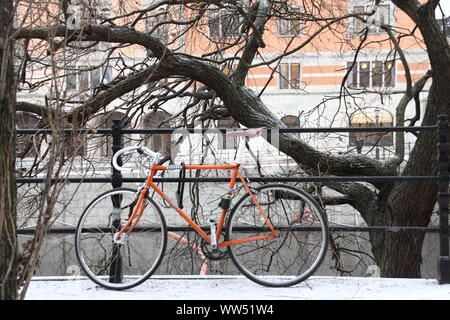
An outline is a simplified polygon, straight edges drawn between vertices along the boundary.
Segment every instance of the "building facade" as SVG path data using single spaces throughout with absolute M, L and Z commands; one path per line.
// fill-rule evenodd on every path
M 353 127 L 404 125 L 397 122 L 398 105 L 410 81 L 414 83 L 425 76 L 430 66 L 424 46 L 410 19 L 389 1 L 383 0 L 376 6 L 373 0 L 324 0 L 318 9 L 310 1 L 279 1 L 265 27 L 262 40 L 265 45 L 254 58 L 245 83 L 288 128 Z M 113 26 L 125 26 L 149 33 L 178 53 L 197 57 L 214 65 L 225 74 L 232 76 L 236 70 L 248 31 L 242 27 L 245 23 L 245 12 L 253 2 L 242 0 L 242 6 L 224 5 L 204 8 L 194 7 L 195 1 L 174 8 L 158 5 L 158 1 L 126 2 L 101 0 L 73 2 L 64 10 L 58 7 L 48 9 L 46 15 L 28 17 L 37 21 L 34 25 L 52 23 L 63 17 L 70 28 L 88 28 L 89 24 L 108 22 Z M 39 103 L 52 101 L 64 111 L 70 111 L 121 81 L 158 62 L 147 51 L 138 45 L 95 42 L 74 42 L 52 55 L 47 55 L 47 47 L 36 41 L 32 50 L 28 50 L 34 63 L 29 63 L 17 97 L 19 101 Z M 190 108 L 187 115 L 182 113 L 194 99 L 188 95 L 162 102 L 185 83 L 185 93 L 200 89 L 202 84 L 179 81 L 175 77 L 147 83 L 115 100 L 99 111 L 86 125 L 93 128 L 111 128 L 114 119 L 121 119 L 125 128 L 182 127 L 183 122 L 201 127 L 235 128 L 240 125 L 228 117 L 194 122 L 196 113 L 218 101 Z M 301 133 L 295 134 L 321 151 L 336 154 L 362 153 L 385 162 L 394 156 L 395 138 L 393 133 L 380 134 L 366 133 L 312 134 Z M 68 141 L 67 147 L 77 154 L 70 175 L 90 177 L 111 176 L 112 139 L 101 135 L 89 135 Z M 198 134 L 189 135 L 171 160 L 177 164 L 181 162 L 233 162 L 241 141 L 213 132 L 205 135 Z M 261 138 L 251 140 L 250 146 L 267 174 L 294 174 L 297 166 L 291 159 Z M 63 225 L 75 225 L 81 211 L 95 194 L 111 187 L 107 184 L 85 188 L 70 186 L 62 193 L 65 213 L 58 221 Z M 19 138 L 17 166 L 19 172 L 26 172 L 44 152 L 47 140 L 35 136 Z M 165 154 L 171 153 L 179 135 L 165 136 L 127 133 L 124 138 L 125 146 L 139 143 Z M 330 221 L 360 226 L 365 223 L 349 206 L 326 208 Z M 18 114 L 18 128 L 39 128 L 40 116 L 21 110 Z M 258 174 L 253 157 L 246 151 L 242 161 L 250 174 Z M 213 191 L 204 187 L 201 201 L 209 201 L 212 193 L 218 199 L 223 192 L 223 187 Z M 405 119 L 413 118 L 417 111 L 413 101 L 405 108 Z M 406 159 L 414 143 L 414 135 L 406 134 Z M 422 112 L 427 100 L 428 82 L 419 97 Z M 124 165 L 136 170 L 130 176 L 139 174 L 140 162 L 131 160 Z M 184 223 L 175 216 L 167 216 L 169 224 Z M 53 77 L 46 77 L 52 66 L 57 66 Z M 166 186 L 168 192 L 174 192 L 174 186 Z M 402 55 L 408 60 L 408 65 L 403 64 Z M 402 49 L 400 53 L 394 42 Z
M 407 85 L 408 78 L 399 54 L 384 27 L 389 27 L 406 57 L 412 83 L 424 76 L 429 68 L 428 58 L 419 37 L 404 35 L 414 28 L 409 18 L 389 1 L 383 1 L 377 6 L 370 0 L 324 1 L 323 9 L 329 8 L 330 13 L 321 15 L 305 2 L 287 1 L 277 8 L 273 16 L 266 24 L 263 40 L 266 45 L 255 58 L 244 84 L 257 93 L 268 108 L 290 127 L 342 127 L 403 125 L 396 122 L 396 108 Z M 242 45 L 227 45 L 242 35 L 243 13 L 226 6 L 205 11 L 194 27 L 188 28 L 172 23 L 178 19 L 187 20 L 197 12 L 181 6 L 176 12 L 165 6 L 156 6 L 154 11 L 146 12 L 147 17 L 134 25 L 136 29 L 150 33 L 174 50 L 190 55 L 210 57 L 213 61 L 223 60 L 218 66 L 226 73 L 233 74 L 237 65 Z M 152 63 L 147 51 L 135 45 L 111 50 L 115 44 L 93 43 L 90 50 L 67 49 L 58 57 L 62 74 L 56 84 L 62 86 L 57 93 L 59 100 L 68 102 L 65 107 L 70 108 L 94 95 L 111 81 Z M 140 128 L 162 124 L 162 119 L 172 119 L 162 127 L 169 127 L 174 124 L 172 117 L 182 110 L 187 102 L 182 98 L 165 104 L 160 110 L 144 109 L 140 100 L 137 104 L 143 111 L 134 113 L 129 111 L 133 104 L 128 103 L 126 112 L 122 107 L 129 94 L 109 104 L 102 112 L 105 116 L 91 121 L 92 126 L 110 127 L 112 118 L 124 114 L 129 121 L 126 125 Z M 332 153 L 340 139 L 346 144 L 346 152 L 356 152 L 356 140 L 363 140 L 363 152 L 382 160 L 391 158 L 394 147 L 393 133 L 382 136 L 366 133 L 353 133 L 336 135 L 300 135 L 318 149 Z M 155 2 L 144 1 L 139 5 L 110 2 L 102 0 L 97 3 L 75 3 L 69 6 L 67 24 L 73 27 L 83 27 L 110 17 L 123 16 L 113 21 L 129 24 L 126 12 L 151 7 Z M 18 96 L 19 100 L 40 101 L 49 96 L 49 84 L 33 91 L 25 86 Z M 27 83 L 34 83 L 45 77 L 46 69 L 34 64 L 27 74 Z M 167 139 L 145 139 L 155 149 L 167 148 Z M 334 17 L 335 21 L 322 30 L 321 23 L 309 21 L 314 14 L 328 22 Z M 171 78 L 139 88 L 140 92 L 171 83 Z M 110 155 L 109 140 L 105 140 L 102 147 L 95 152 L 102 157 Z M 223 139 L 217 138 L 216 147 L 220 149 L 235 149 L 237 143 L 233 141 L 231 146 L 224 146 Z M 412 118 L 416 112 L 411 103 L 406 109 L 405 119 Z M 367 13 L 374 12 L 366 22 L 353 15 Z M 409 149 L 414 142 L 414 137 L 407 135 L 406 143 Z M 427 87 L 420 96 L 422 109 L 425 103 Z M 274 153 L 272 149 L 267 149 L 260 154 Z M 50 60 L 39 52 L 43 60 Z M 242 10 L 248 9 L 243 1 Z M 221 125 L 230 125 L 225 121 Z

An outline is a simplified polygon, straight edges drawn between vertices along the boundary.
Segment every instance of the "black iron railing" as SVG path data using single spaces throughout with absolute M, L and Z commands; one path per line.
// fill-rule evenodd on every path
M 331 226 L 330 231 L 367 232 L 426 232 L 439 234 L 438 281 L 442 284 L 450 282 L 449 233 L 449 208 L 449 186 L 450 178 L 449 174 L 448 139 L 449 125 L 447 115 L 439 115 L 437 124 L 433 126 L 407 127 L 357 127 L 335 128 L 286 128 L 268 129 L 268 132 L 275 130 L 280 133 L 318 133 L 375 132 L 413 132 L 436 131 L 439 137 L 437 147 L 439 151 L 438 162 L 438 173 L 433 176 L 344 176 L 272 177 L 248 177 L 251 182 L 305 182 L 348 181 L 371 182 L 425 181 L 435 181 L 440 187 L 437 195 L 439 210 L 439 227 L 389 226 Z M 120 120 L 115 120 L 112 128 L 95 130 L 87 129 L 78 129 L 74 131 L 78 133 L 112 135 L 112 152 L 116 152 L 122 148 L 123 134 L 170 134 L 178 129 L 164 128 L 142 129 L 130 129 L 122 127 Z M 127 178 L 122 176 L 121 172 L 112 168 L 112 176 L 102 178 L 75 178 L 51 179 L 55 182 L 92 183 L 111 183 L 114 188 L 120 187 L 124 183 L 143 182 L 146 178 Z M 154 182 L 161 182 L 174 183 L 182 181 L 187 182 L 229 182 L 229 178 L 214 178 L 208 177 L 196 178 L 188 177 L 183 179 L 177 178 L 154 178 Z M 17 134 L 52 134 L 52 129 L 18 129 Z M 232 128 L 218 128 L 216 129 L 182 129 L 187 133 L 226 132 Z M 30 178 L 18 177 L 16 180 L 17 184 L 30 183 L 43 183 L 46 178 Z M 73 233 L 75 228 L 51 228 L 48 233 Z M 18 231 L 21 235 L 33 233 L 34 229 L 23 229 Z M 186 231 L 186 227 L 171 227 L 169 231 Z M 57 132 L 64 134 L 71 134 L 74 130 L 70 129 L 62 129 Z

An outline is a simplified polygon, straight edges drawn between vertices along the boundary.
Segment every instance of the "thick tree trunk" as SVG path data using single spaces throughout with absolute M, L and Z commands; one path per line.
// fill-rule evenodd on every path
M 381 277 L 400 278 L 421 278 L 421 273 L 420 269 L 422 262 L 422 258 L 421 257 L 424 237 L 424 233 L 400 232 L 393 233 L 386 233 L 376 239 L 372 238 L 372 243 L 383 244 L 374 250 L 376 262 L 380 269 Z
M 373 225 L 401 226 L 424 227 L 428 226 L 437 198 L 438 185 L 434 182 L 414 181 L 416 182 L 402 182 L 394 184 L 384 197 L 380 195 L 378 212 L 373 213 L 378 216 Z M 422 250 L 425 233 L 395 232 L 393 233 L 375 233 L 371 234 L 372 249 L 377 263 L 381 270 L 381 275 L 387 277 L 399 277 L 404 278 L 421 276 L 420 269 L 422 261 Z M 403 176 L 431 176 L 437 174 L 437 132 L 423 132 L 419 135 L 405 168 L 403 172 Z M 438 92 L 433 81 L 428 97 L 427 106 L 422 125 L 433 125 L 437 122 L 439 97 Z
M 434 16 L 434 10 L 430 2 L 426 5 L 421 5 L 412 1 L 393 1 L 414 20 L 422 34 L 426 44 L 432 70 L 433 80 L 428 97 L 427 105 L 422 125 L 436 125 L 438 114 L 450 114 L 450 92 L 448 88 L 450 81 L 450 60 L 449 47 L 447 42 L 438 29 Z M 394 185 L 385 199 L 379 198 L 378 223 L 393 226 L 410 226 L 425 227 L 429 225 L 430 220 L 437 197 L 438 185 L 434 182 L 402 182 Z M 422 256 L 424 233 L 418 233 L 397 232 L 395 233 L 375 233 L 371 234 L 372 249 L 377 263 L 381 270 L 381 275 L 387 277 L 421 277 L 420 268 L 422 261 Z M 428 176 L 437 174 L 437 132 L 424 132 L 419 135 L 402 175 Z
M 15 165 L 15 100 L 13 54 L 13 45 L 9 38 L 13 20 L 13 0 L 0 0 L 0 116 L 0 230 L 0 299 L 6 299 L 11 300 L 17 298 L 17 266 L 16 262 L 17 256 L 16 215 L 15 211 L 16 193 L 15 177 L 14 173 Z

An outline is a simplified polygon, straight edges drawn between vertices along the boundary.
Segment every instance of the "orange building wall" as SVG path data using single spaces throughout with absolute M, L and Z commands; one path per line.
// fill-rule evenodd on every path
M 302 46 L 298 51 L 299 54 L 319 54 L 318 65 L 304 65 L 304 60 L 299 56 L 295 61 L 301 63 L 301 81 L 303 85 L 318 86 L 332 86 L 341 84 L 345 71 L 346 65 L 334 65 L 320 64 L 320 53 L 327 53 L 352 52 L 359 42 L 359 37 L 349 37 L 346 27 L 349 21 L 345 18 L 342 25 L 333 25 L 334 30 L 325 29 L 310 43 L 303 44 L 319 29 L 317 24 L 305 22 L 303 35 L 294 40 L 288 37 L 281 37 L 277 35 L 277 20 L 268 21 L 264 35 L 265 48 L 260 50 L 262 54 L 273 55 Z M 185 35 L 185 49 L 186 53 L 201 55 L 207 52 L 212 52 L 218 48 L 205 37 L 208 32 L 208 19 L 205 15 L 198 25 Z M 268 67 L 262 66 L 250 70 L 246 84 L 251 87 L 260 87 L 267 86 L 273 88 L 278 88 L 278 74 Z M 21 7 L 22 12 L 27 12 L 28 16 L 26 23 L 35 26 L 56 23 L 56 18 L 61 15 L 59 5 L 50 5 L 42 1 L 41 6 L 48 5 L 44 15 L 37 16 L 34 11 L 26 11 L 27 7 Z M 393 47 L 386 34 L 369 36 L 363 49 L 365 51 L 378 50 L 392 50 Z M 129 13 L 142 8 L 140 1 L 113 1 L 113 6 L 111 12 L 111 16 Z M 330 18 L 334 15 L 341 16 L 348 14 L 347 0 L 329 0 L 328 5 L 334 9 L 333 13 L 324 10 L 320 12 L 324 18 Z M 146 54 L 144 48 L 137 46 L 127 46 L 116 51 L 116 52 L 135 59 L 142 59 Z M 407 15 L 397 8 L 395 12 L 398 30 L 413 30 L 414 25 Z M 429 62 L 412 62 L 410 66 L 413 78 L 416 79 L 425 74 L 429 67 Z M 421 49 L 422 45 L 416 37 L 402 37 L 400 44 L 404 50 L 412 50 Z M 397 63 L 396 79 L 398 83 L 405 83 L 404 69 L 401 63 Z M 47 46 L 42 41 L 34 41 L 30 46 L 39 50 L 41 55 Z M 133 21 L 137 16 L 136 15 L 122 18 L 115 21 L 118 25 Z M 139 30 L 145 31 L 143 22 L 134 26 Z M 232 49 L 227 52 L 229 56 L 233 56 L 237 49 Z M 307 1 L 297 1 L 303 6 L 312 3 Z M 195 13 L 186 10 L 185 14 L 187 18 Z M 319 12 L 309 7 L 306 11 L 311 10 L 315 13 Z M 237 48 L 241 49 L 243 44 Z M 416 30 L 416 35 L 420 33 Z M 322 25 L 327 22 L 323 21 Z
M 311 43 L 304 44 L 310 36 L 319 30 L 318 25 L 313 23 L 305 23 L 303 35 L 294 40 L 288 37 L 278 37 L 277 32 L 277 20 L 268 21 L 264 35 L 264 41 L 267 46 L 259 51 L 263 54 L 272 55 L 301 46 L 297 53 L 304 54 L 327 53 L 353 52 L 360 42 L 360 36 L 349 37 L 351 33 L 347 32 L 348 19 L 344 19 L 342 24 L 333 25 L 334 31 L 326 29 L 316 36 Z M 345 73 L 346 65 L 320 65 L 310 66 L 302 64 L 303 59 L 299 57 L 298 61 L 301 65 L 301 81 L 304 85 L 317 86 L 332 86 L 341 84 Z M 193 40 L 186 43 L 186 52 L 194 54 L 201 54 L 217 49 L 202 35 L 208 33 L 206 16 L 203 22 L 198 28 L 199 32 L 192 32 L 188 39 Z M 254 87 L 268 86 L 274 88 L 278 87 L 278 75 L 276 71 L 270 81 L 272 70 L 267 67 L 252 68 L 247 79 L 247 85 Z M 369 35 L 362 50 L 366 52 L 378 50 L 393 51 L 393 45 L 386 33 L 379 35 Z M 335 16 L 343 16 L 348 14 L 347 0 L 335 0 L 328 3 L 336 10 L 328 14 L 326 10 L 321 13 L 324 18 Z M 414 25 L 410 18 L 396 7 L 395 14 L 396 25 L 399 31 L 413 30 Z M 415 36 L 401 37 L 400 46 L 405 50 L 414 50 L 421 49 L 422 45 L 417 38 L 419 34 L 416 29 Z M 429 66 L 427 62 L 412 62 L 410 67 L 413 73 L 413 78 L 416 79 L 424 74 Z M 398 83 L 405 83 L 402 63 L 397 63 L 396 75 Z M 227 52 L 231 57 L 237 50 L 233 49 Z M 307 5 L 311 2 L 299 1 L 300 4 Z M 421 71 L 417 75 L 414 71 Z

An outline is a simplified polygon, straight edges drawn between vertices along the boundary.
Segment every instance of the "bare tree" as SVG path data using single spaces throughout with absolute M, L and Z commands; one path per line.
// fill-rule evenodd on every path
M 14 11 L 13 1 L 0 1 L 0 122 L 0 167 L 2 171 L 0 178 L 0 299 L 15 299 L 17 295 L 16 275 L 17 257 L 16 212 L 15 204 L 16 200 L 15 173 L 15 158 L 14 154 L 15 142 L 15 82 L 10 80 L 14 78 L 14 70 L 13 43 L 11 36 L 13 31 L 12 26 Z
M 317 1 L 303 1 L 303 11 L 299 12 L 288 6 L 289 1 L 153 1 L 146 7 L 135 7 L 122 3 L 113 15 L 106 15 L 101 3 L 83 3 L 77 7 L 85 19 L 71 25 L 69 17 L 73 17 L 65 6 L 55 7 L 56 11 L 32 25 L 25 23 L 15 31 L 14 38 L 22 47 L 23 84 L 33 91 L 55 81 L 70 83 L 70 75 L 111 66 L 117 70 L 116 77 L 107 82 L 97 81 L 95 88 L 81 88 L 77 95 L 61 94 L 47 97 L 47 103 L 17 102 L 17 110 L 37 114 L 43 119 L 41 126 L 49 126 L 55 110 L 48 100 L 66 104 L 61 116 L 74 127 L 84 126 L 91 120 L 108 111 L 113 102 L 132 119 L 151 110 L 163 109 L 175 99 L 184 99 L 185 107 L 171 118 L 178 120 L 178 126 L 191 127 L 198 121 L 205 123 L 212 120 L 232 118 L 244 126 L 277 128 L 285 126 L 261 100 L 262 92 L 256 93 L 244 85 L 252 68 L 264 65 L 272 69 L 272 76 L 277 74 L 280 61 L 285 57 L 299 52 L 307 46 L 317 46 L 328 38 L 322 35 L 329 32 L 355 50 L 355 58 L 370 43 L 367 26 L 362 32 L 358 44 L 345 38 L 349 18 L 360 19 L 364 24 L 375 12 L 347 13 L 345 2 Z M 406 13 L 415 24 L 414 30 L 399 32 L 394 36 L 389 25 L 381 25 L 387 35 L 382 41 L 388 41 L 408 71 L 408 62 L 402 52 L 401 43 L 403 37 L 414 37 L 425 43 L 432 70 L 415 84 L 407 75 L 407 89 L 397 108 L 396 124 L 405 125 L 404 110 L 410 101 L 416 101 L 427 80 L 433 77 L 425 112 L 409 122 L 413 126 L 419 118 L 423 125 L 434 124 L 439 113 L 448 114 L 450 106 L 449 79 L 450 58 L 448 42 L 439 30 L 434 15 L 438 1 L 430 0 L 423 4 L 415 0 L 392 1 L 398 9 Z M 396 135 L 396 157 L 387 163 L 362 155 L 337 156 L 318 150 L 297 136 L 290 134 L 280 134 L 279 149 L 297 162 L 301 174 L 358 175 L 369 176 L 436 175 L 436 134 L 431 132 L 417 133 L 417 140 L 408 160 L 404 161 L 404 136 Z M 326 199 L 330 204 L 341 203 L 349 204 L 358 211 L 369 226 L 428 226 L 436 200 L 437 186 L 434 182 L 374 183 L 370 186 L 359 183 L 325 184 L 343 195 L 338 199 Z M 370 233 L 370 240 L 375 260 L 384 277 L 419 277 L 424 233 Z M 302 31 L 295 28 L 292 36 L 286 38 L 285 47 L 268 58 L 264 55 L 265 39 L 277 19 L 304 23 Z M 57 61 L 50 76 L 27 83 L 27 73 L 34 68 L 51 68 L 51 61 Z M 88 57 L 98 51 L 102 52 L 100 63 L 81 70 L 69 63 Z M 345 112 L 345 101 L 355 97 L 346 87 L 346 75 L 338 97 L 341 112 Z M 139 47 L 146 52 L 145 59 L 132 63 L 124 57 L 128 51 Z M 206 43 L 199 53 L 192 44 Z M 301 33 L 308 36 L 301 40 L 295 36 Z

